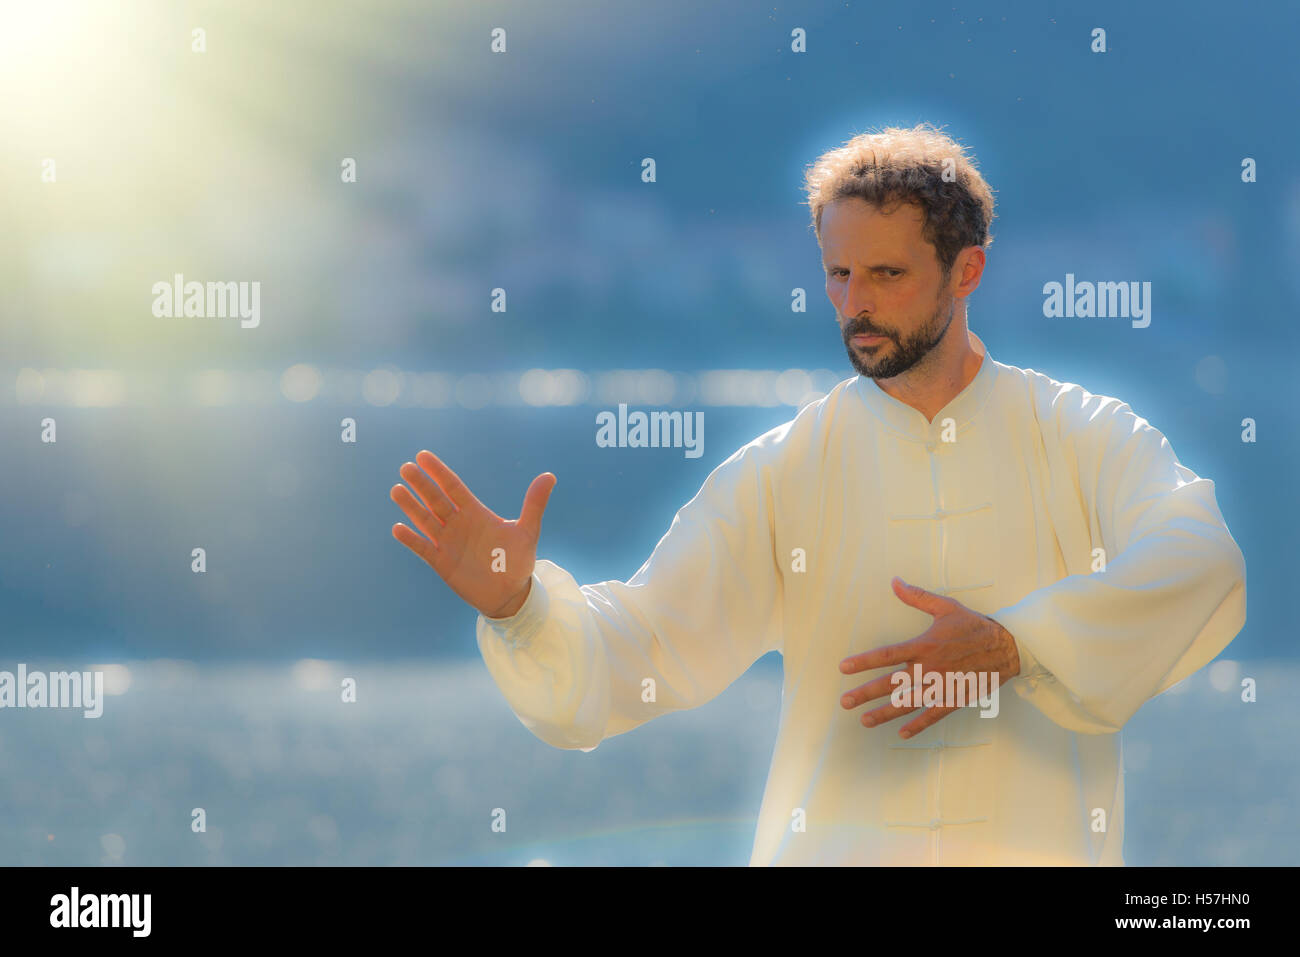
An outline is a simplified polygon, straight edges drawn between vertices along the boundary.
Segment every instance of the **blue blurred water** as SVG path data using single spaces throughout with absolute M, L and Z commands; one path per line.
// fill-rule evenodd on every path
M 193 659 L 471 657 L 473 612 L 389 534 L 392 524 L 406 519 L 388 497 L 401 465 L 425 447 L 436 451 L 498 514 L 515 517 L 531 477 L 549 469 L 560 478 L 546 514 L 538 555 L 556 561 L 584 583 L 631 577 L 711 470 L 739 447 L 796 414 L 791 406 L 705 408 L 704 456 L 689 460 L 677 449 L 598 448 L 593 405 L 528 409 L 361 409 L 336 405 L 303 408 L 287 402 L 270 408 L 58 409 L 60 442 L 48 447 L 22 439 L 0 473 L 0 593 L 0 653 L 19 659 L 40 654 L 121 658 L 180 657 Z M 1233 653 L 1245 657 L 1288 656 L 1290 545 L 1300 534 L 1300 511 L 1275 488 L 1279 477 L 1300 472 L 1300 444 L 1286 438 L 1300 430 L 1293 405 L 1225 398 L 1196 388 L 1188 362 L 1171 357 L 1156 389 L 1148 373 L 1083 375 L 1085 387 L 1121 397 L 1165 433 L 1185 465 L 1214 480 L 1221 510 L 1247 561 L 1249 617 Z M 1293 360 L 1279 354 L 1255 365 L 1259 383 L 1284 379 Z M 0 407 L 0 429 L 28 436 L 32 411 Z M 1260 440 L 1241 443 L 1239 417 L 1258 416 Z M 357 416 L 358 444 L 340 443 L 338 421 Z M 191 549 L 206 549 L 206 573 L 191 572 Z M 1045 370 L 1069 381 L 1069 363 L 1061 360 Z M 1018 354 L 1008 346 L 1002 360 L 1015 365 Z
M 56 710 L 0 710 L 0 865 L 371 865 L 489 864 L 743 865 L 747 862 L 780 707 L 780 658 L 770 654 L 715 700 L 696 710 L 664 716 L 589 753 L 555 750 L 532 737 L 512 715 L 481 664 L 412 661 L 375 665 L 317 661 L 277 664 L 201 664 L 163 660 L 126 662 L 99 720 Z M 1145 706 L 1124 730 L 1127 798 L 1127 864 L 1300 864 L 1300 831 L 1294 811 L 1300 776 L 1295 709 L 1271 707 L 1300 676 L 1293 662 L 1217 663 L 1220 691 L 1205 670 Z M 1259 704 L 1243 704 L 1234 688 L 1244 675 L 1257 679 Z M 341 702 L 342 678 L 356 678 L 357 702 Z M 191 831 L 193 808 L 206 810 L 206 833 Z M 506 832 L 491 830 L 495 808 L 505 810 Z

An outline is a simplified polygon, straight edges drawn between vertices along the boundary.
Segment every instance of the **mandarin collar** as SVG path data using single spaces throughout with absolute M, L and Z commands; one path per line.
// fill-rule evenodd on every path
M 871 377 L 858 375 L 855 387 L 869 410 L 890 430 L 909 440 L 930 444 L 939 441 L 945 419 L 952 418 L 958 432 L 980 412 L 991 390 L 997 375 L 996 363 L 988 353 L 987 347 L 975 333 L 967 330 L 973 349 L 982 356 L 980 366 L 975 377 L 935 415 L 933 421 L 927 422 L 923 413 L 886 392 Z

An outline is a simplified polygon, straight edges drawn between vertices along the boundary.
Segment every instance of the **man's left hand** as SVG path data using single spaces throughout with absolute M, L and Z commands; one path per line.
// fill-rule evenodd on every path
M 910 681 L 913 665 L 920 663 L 923 676 L 933 671 L 945 675 L 952 672 L 997 673 L 999 685 L 1019 674 L 1020 664 L 1015 642 L 1011 634 L 997 622 L 972 610 L 960 602 L 908 584 L 896 577 L 890 582 L 899 600 L 935 617 L 931 627 L 916 638 L 846 658 L 840 664 L 841 673 L 850 674 L 896 665 L 902 666 Z M 898 683 L 892 679 L 895 672 L 875 679 L 843 695 L 840 704 L 849 711 L 868 701 L 890 696 Z M 954 707 L 928 708 L 899 731 L 902 738 L 912 737 L 958 709 Z M 890 701 L 863 714 L 861 720 L 865 726 L 873 727 L 917 710 L 919 706 L 898 708 Z M 922 687 L 913 685 L 911 690 L 918 703 Z

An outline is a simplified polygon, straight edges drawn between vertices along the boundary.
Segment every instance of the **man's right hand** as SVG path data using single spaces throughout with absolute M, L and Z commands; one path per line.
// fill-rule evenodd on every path
M 504 618 L 515 614 L 529 595 L 543 513 L 558 478 L 549 472 L 538 475 L 528 487 L 518 520 L 504 520 L 483 505 L 451 470 L 429 451 L 421 451 L 416 458 L 418 464 L 407 462 L 398 472 L 417 493 L 398 483 L 389 494 L 424 537 L 400 522 L 391 529 L 395 538 L 427 562 L 456 594 L 488 618 Z

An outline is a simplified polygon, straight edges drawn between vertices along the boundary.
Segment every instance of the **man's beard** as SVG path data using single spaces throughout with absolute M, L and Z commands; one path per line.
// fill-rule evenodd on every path
M 842 325 L 842 334 L 851 364 L 860 375 L 876 379 L 890 379 L 912 369 L 943 339 L 955 314 L 955 298 L 950 293 L 939 304 L 932 316 L 912 335 L 900 341 L 891 334 L 874 327 L 869 320 L 855 319 Z M 859 352 L 851 340 L 854 335 L 882 335 L 895 344 L 895 349 L 886 351 L 890 342 L 883 342 L 869 348 L 875 352 Z

